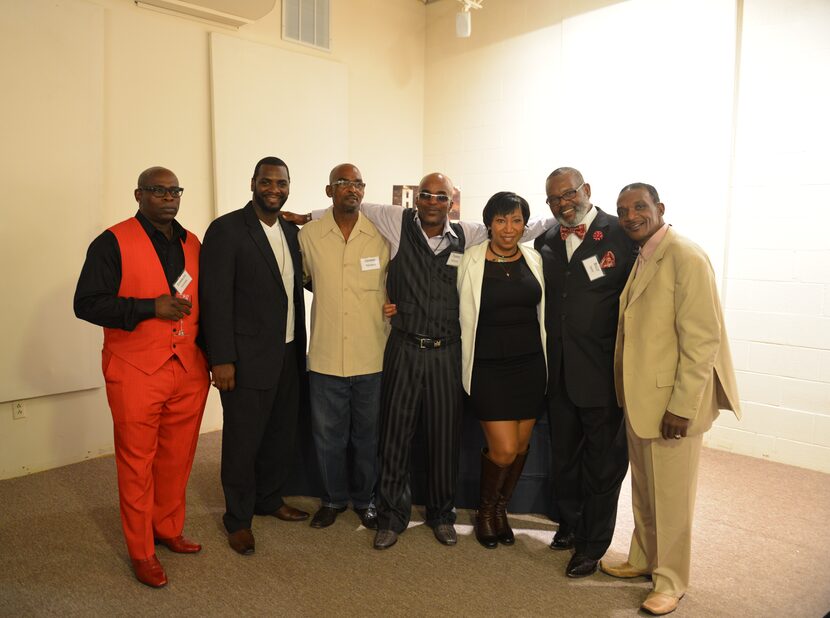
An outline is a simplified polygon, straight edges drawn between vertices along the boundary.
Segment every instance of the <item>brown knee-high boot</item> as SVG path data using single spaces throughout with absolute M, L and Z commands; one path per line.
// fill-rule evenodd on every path
M 495 509 L 500 496 L 500 490 L 509 471 L 510 466 L 500 466 L 490 459 L 487 454 L 487 449 L 483 449 L 481 455 L 480 496 L 480 502 L 475 521 L 475 532 L 476 538 L 480 544 L 487 548 L 495 548 L 498 544 L 498 540 L 495 519 Z
M 505 545 L 511 545 L 515 543 L 515 538 L 507 517 L 507 508 L 516 485 L 524 467 L 529 449 L 522 453 L 518 454 L 509 468 L 502 486 L 501 487 L 500 494 L 494 509 L 494 515 L 497 541 Z

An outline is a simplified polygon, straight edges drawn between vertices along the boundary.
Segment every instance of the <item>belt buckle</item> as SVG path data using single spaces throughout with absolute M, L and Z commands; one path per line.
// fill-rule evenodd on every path
M 418 339 L 418 344 L 420 349 L 427 349 L 427 347 L 426 343 L 430 341 L 432 341 L 428 338 L 420 337 Z

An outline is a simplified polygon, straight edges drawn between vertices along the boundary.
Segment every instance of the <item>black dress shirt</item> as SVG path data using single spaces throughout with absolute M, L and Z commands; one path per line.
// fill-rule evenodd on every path
M 103 327 L 117 328 L 132 332 L 141 321 L 155 317 L 155 298 L 143 299 L 118 296 L 122 273 L 121 255 L 116 236 L 109 230 L 105 230 L 89 246 L 85 262 L 78 281 L 74 298 L 74 310 L 77 317 Z M 187 232 L 177 221 L 172 221 L 172 236 L 170 240 L 152 225 L 140 211 L 135 214 L 150 239 L 165 273 L 171 295 L 176 294 L 173 285 L 183 271 L 185 263 L 182 242 L 187 242 Z

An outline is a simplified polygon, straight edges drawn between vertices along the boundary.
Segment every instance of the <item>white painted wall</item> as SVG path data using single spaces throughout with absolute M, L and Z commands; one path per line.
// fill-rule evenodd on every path
M 741 424 L 724 417 L 709 435 L 710 445 L 801 466 L 830 472 L 830 242 L 827 235 L 830 228 L 830 123 L 827 119 L 830 98 L 830 3 L 819 0 L 744 0 L 742 47 L 738 95 L 733 196 L 727 263 L 726 308 L 745 416 Z
M 214 216 L 209 32 L 217 31 L 303 55 L 309 55 L 347 65 L 348 89 L 331 88 L 330 96 L 345 99 L 349 115 L 339 130 L 348 136 L 348 157 L 362 168 L 367 184 L 366 199 L 390 201 L 392 185 L 419 174 L 422 166 L 423 105 L 424 5 L 412 0 L 352 0 L 332 3 L 331 53 L 280 41 L 280 2 L 272 13 L 237 32 L 137 7 L 132 0 L 0 0 L 0 21 L 12 12 L 17 16 L 38 4 L 58 10 L 94 5 L 104 9 L 104 66 L 100 81 L 104 99 L 103 143 L 79 141 L 69 155 L 55 153 L 47 142 L 40 144 L 44 165 L 14 176 L 14 182 L 31 185 L 50 181 L 49 169 L 60 164 L 60 155 L 83 159 L 91 149 L 104 147 L 103 200 L 97 196 L 100 221 L 109 225 L 132 215 L 137 208 L 132 193 L 138 172 L 156 163 L 172 168 L 185 188 L 179 220 L 200 237 Z M 26 419 L 12 420 L 10 403 L 0 402 L 0 479 L 47 469 L 112 452 L 112 425 L 103 387 L 86 391 L 26 399 Z M 0 202 L 0 213 L 15 213 L 17 233 L 9 236 L 15 255 L 30 255 L 43 225 L 56 226 L 76 214 L 57 201 L 25 205 Z M 24 130 L 44 104 L 55 115 L 73 123 L 72 113 L 62 105 L 60 91 L 51 100 L 22 111 L 20 127 L 12 123 L 0 142 L 0 161 L 14 156 L 14 145 L 32 139 Z M 291 98 L 291 84 L 286 84 L 285 99 L 274 106 L 273 116 L 263 120 L 275 125 L 297 122 L 291 112 L 303 102 Z M 221 409 L 217 395 L 211 392 L 202 427 L 203 432 L 221 428 Z M 0 56 L 0 75 L 8 75 L 32 62 L 25 54 Z M 318 179 L 320 204 L 288 203 L 300 212 L 327 202 L 324 191 L 329 167 Z M 66 44 L 57 39 L 39 51 L 46 56 L 66 56 Z M 267 154 L 281 155 L 281 145 L 277 139 L 269 152 L 250 153 L 252 162 Z M 0 279 L 5 280 L 15 264 L 3 263 Z M 35 329 L 36 323 L 21 323 L 19 329 Z M 34 18 L 28 26 L 35 33 L 40 26 Z M 75 278 L 63 283 L 74 290 Z M 248 187 L 249 174 L 238 181 Z M 90 231 L 89 241 L 101 230 Z M 77 270 L 84 258 L 78 255 Z M 303 173 L 292 168 L 292 176 Z
M 427 7 L 424 167 L 447 172 L 462 190 L 462 217 L 477 220 L 488 196 L 505 188 L 527 196 L 535 213 L 545 213 L 544 180 L 549 172 L 562 165 L 578 167 L 592 186 L 595 205 L 613 212 L 618 189 L 632 181 L 654 183 L 667 207 L 666 220 L 707 249 L 720 279 L 745 415 L 741 423 L 724 414 L 706 439 L 710 446 L 830 472 L 830 243 L 825 237 L 830 224 L 830 125 L 826 118 L 830 103 L 830 3 L 820 0 L 649 0 L 561 2 L 538 0 L 489 0 L 472 17 L 472 38 L 454 39 L 455 2 L 440 2 Z M 779 221 L 790 229 L 781 238 Z
M 349 92 L 331 91 L 331 96 L 348 98 L 348 156 L 364 170 L 368 201 L 388 201 L 392 186 L 434 169 L 446 170 L 462 188 L 465 219 L 477 219 L 485 199 L 496 190 L 512 189 L 528 197 L 537 213 L 544 212 L 544 177 L 559 164 L 580 167 L 593 186 L 595 203 L 612 211 L 618 188 L 633 179 L 654 182 L 667 202 L 669 220 L 706 247 L 723 277 L 722 289 L 745 411 L 741 424 L 722 418 L 707 438 L 711 446 L 830 472 L 830 245 L 824 237 L 830 211 L 829 130 L 830 4 L 823 0 L 743 0 L 743 25 L 737 25 L 734 2 L 679 0 L 488 0 L 473 16 L 473 37 L 454 39 L 455 1 L 445 0 L 425 7 L 414 0 L 352 0 L 332 2 L 332 53 L 281 42 L 279 8 L 233 36 L 347 64 Z M 186 188 L 179 220 L 200 236 L 214 216 L 212 141 L 207 24 L 139 9 L 131 0 L 53 0 L 53 6 L 96 5 L 105 9 L 104 124 L 104 199 L 100 205 L 101 221 L 115 222 L 135 212 L 131 191 L 138 171 L 156 163 L 172 167 Z M 0 479 L 45 469 L 112 452 L 111 423 L 103 388 L 27 400 L 27 419 L 12 421 L 9 404 L 0 402 Z M 31 251 L 31 236 L 45 221 L 55 225 L 71 214 L 58 203 L 32 207 L 15 242 L 21 256 Z M 219 397 L 210 395 L 202 430 L 221 427 Z M 3 155 L 28 136 L 13 130 L 0 143 Z M 737 101 L 733 100 L 736 41 L 741 43 Z M 26 65 L 27 57 L 0 57 L 0 75 L 13 63 Z M 44 170 L 34 170 L 23 182 L 41 182 Z M 56 92 L 54 114 L 65 113 Z M 44 54 L 62 54 L 59 42 Z M 792 230 L 779 237 L 776 222 Z M 2 10 L 16 11 L 15 2 L 5 2 Z M 276 110 L 274 122 L 291 122 Z

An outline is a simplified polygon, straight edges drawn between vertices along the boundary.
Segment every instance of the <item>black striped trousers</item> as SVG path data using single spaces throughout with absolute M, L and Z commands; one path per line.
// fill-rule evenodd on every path
M 460 427 L 462 411 L 461 346 L 458 342 L 436 349 L 421 349 L 393 329 L 388 340 L 384 354 L 381 401 L 380 453 L 380 477 L 377 508 L 379 528 L 403 532 L 408 526 L 411 510 L 410 467 L 411 445 L 419 420 L 423 418 L 427 444 L 427 490 L 426 509 L 427 525 L 455 522 L 454 502 L 458 465 Z

